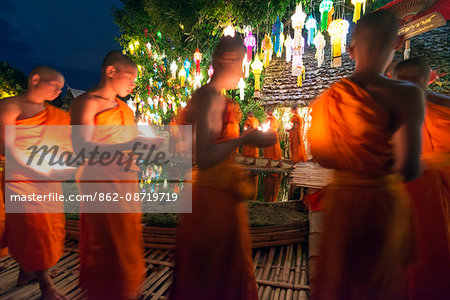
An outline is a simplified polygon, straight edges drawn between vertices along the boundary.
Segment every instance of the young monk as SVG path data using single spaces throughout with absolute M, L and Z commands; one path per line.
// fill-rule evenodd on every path
M 129 213 L 85 213 L 80 215 L 81 230 L 80 235 L 80 286 L 87 290 L 88 299 L 136 299 L 141 295 L 140 287 L 143 282 L 146 270 L 145 265 L 141 219 L 142 214 L 128 203 L 120 202 L 120 211 Z M 102 152 L 111 152 L 131 150 L 137 142 L 150 146 L 154 143 L 158 148 L 163 141 L 159 138 L 144 138 L 139 136 L 132 111 L 125 102 L 121 101 L 117 96 L 123 97 L 131 93 L 135 87 L 135 80 L 137 76 L 137 68 L 135 63 L 128 57 L 117 51 L 111 51 L 106 56 L 102 64 L 101 80 L 96 87 L 74 100 L 71 109 L 72 125 L 87 125 L 80 129 L 73 127 L 73 135 L 77 142 L 74 149 L 78 151 L 84 148 L 90 151 L 98 146 Z M 111 193 L 118 193 L 122 196 L 139 193 L 137 173 L 138 169 L 126 170 L 115 163 L 106 166 L 88 165 L 78 169 L 77 176 L 81 193 L 88 195 L 95 192 L 106 194 Z M 94 192 L 88 182 L 93 180 L 98 182 Z M 89 211 L 89 205 L 84 208 Z
M 420 164 L 421 130 L 424 114 L 423 92 L 417 87 L 406 82 L 391 80 L 381 75 L 392 59 L 395 50 L 401 46 L 402 38 L 398 36 L 398 21 L 390 11 L 378 11 L 366 15 L 358 21 L 353 33 L 349 53 L 356 63 L 354 74 L 349 78 L 342 79 L 327 90 L 313 103 L 311 128 L 309 132 L 309 139 L 314 159 L 324 167 L 336 170 L 332 183 L 323 191 L 324 215 L 324 230 L 316 285 L 313 289 L 314 299 L 401 299 L 404 280 L 404 271 L 411 254 L 411 237 L 409 200 L 403 190 L 402 178 L 407 181 L 417 178 L 421 173 Z M 393 147 L 394 135 L 398 133 L 397 146 Z
M 33 169 L 27 165 L 23 155 L 28 147 L 36 145 L 57 145 L 71 151 L 70 131 L 60 130 L 68 134 L 60 134 L 53 129 L 38 125 L 70 125 L 69 114 L 47 103 L 59 95 L 64 85 L 64 77 L 57 71 L 49 67 L 41 66 L 33 69 L 29 75 L 27 91 L 21 95 L 5 99 L 0 101 L 0 160 L 4 160 L 6 150 L 11 161 L 11 165 L 15 164 L 14 170 L 7 172 L 14 172 L 14 178 L 19 180 L 5 184 L 5 174 L 2 170 L 2 194 L 30 195 L 34 193 L 42 195 L 50 193 L 57 193 L 62 194 L 62 188 L 60 182 L 50 181 L 67 178 L 67 170 L 51 170 Z M 56 213 L 46 213 L 45 209 L 39 213 L 35 211 L 28 213 L 6 213 L 6 241 L 11 255 L 20 265 L 21 269 L 18 280 L 19 285 L 27 283 L 35 277 L 39 283 L 43 299 L 65 299 L 65 295 L 56 289 L 50 277 L 48 269 L 56 264 L 63 253 L 65 233 L 65 217 L 63 210 Z M 29 125 L 11 130 L 5 135 L 6 125 Z M 48 182 L 32 182 L 38 179 L 46 180 Z M 1 199 L 2 205 L 9 199 Z M 5 233 L 3 223 L 1 232 Z M 39 206 L 34 209 L 39 210 Z
M 234 154 L 237 147 L 248 144 L 259 147 L 266 147 L 276 142 L 274 133 L 251 130 L 239 137 L 235 132 L 226 128 L 236 126 L 228 122 L 239 122 L 239 118 L 232 115 L 238 113 L 231 101 L 221 94 L 222 89 L 234 89 L 241 76 L 241 64 L 245 54 L 241 37 L 232 38 L 228 36 L 221 39 L 213 53 L 213 66 L 215 71 L 210 83 L 196 91 L 184 111 L 184 121 L 193 126 L 195 140 L 194 143 L 196 168 L 193 173 L 192 198 L 192 213 L 182 215 L 178 230 L 175 273 L 170 299 L 194 300 L 215 299 L 253 300 L 258 298 L 251 254 L 250 238 L 248 230 L 248 218 L 245 200 L 252 197 L 251 183 L 247 179 L 248 174 L 235 161 Z
M 293 105 L 291 111 L 292 115 L 291 119 L 292 127 L 287 131 L 289 132 L 290 146 L 291 159 L 294 164 L 301 161 L 303 162 L 307 161 L 307 157 L 306 152 L 303 141 L 303 137 L 302 133 L 303 123 L 301 118 L 298 113 L 298 105 Z
M 244 145 L 242 151 L 242 156 L 244 156 L 244 158 L 252 158 L 251 162 L 250 160 L 250 165 L 255 165 L 256 163 L 256 159 L 259 155 L 259 151 L 256 147 L 249 145 Z M 257 129 L 259 125 L 259 122 L 257 118 L 255 118 L 253 112 L 249 111 L 247 114 L 247 118 L 244 125 L 244 131 L 255 129 Z
M 282 167 L 282 158 L 281 149 L 279 141 L 278 132 L 279 125 L 278 121 L 273 115 L 273 108 L 267 108 L 266 113 L 267 114 L 266 125 L 268 122 L 269 126 L 269 131 L 274 132 L 277 138 L 277 143 L 271 146 L 264 149 L 264 158 L 267 158 L 268 160 L 266 167 L 271 167 L 271 161 L 273 160 L 278 161 L 278 164 L 274 167 Z
M 413 217 L 415 228 L 415 240 L 417 249 L 416 254 L 417 258 L 408 270 L 410 299 L 447 299 L 450 294 L 450 286 L 448 282 L 447 275 L 450 268 L 450 243 L 448 226 L 450 226 L 449 210 L 450 196 L 449 190 L 445 190 L 445 186 L 450 180 L 450 97 L 428 91 L 428 81 L 430 73 L 430 67 L 424 58 L 417 57 L 401 62 L 396 65 L 394 74 L 396 78 L 410 81 L 420 86 L 426 94 L 426 109 L 425 120 L 422 131 L 423 136 L 422 151 L 422 158 L 425 163 L 426 170 L 420 178 L 406 184 L 412 200 Z

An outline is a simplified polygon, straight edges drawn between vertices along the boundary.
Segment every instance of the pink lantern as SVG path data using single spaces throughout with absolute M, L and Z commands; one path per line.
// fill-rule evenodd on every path
M 254 36 L 253 36 L 251 31 L 249 31 L 249 33 L 246 38 L 245 36 L 244 43 L 244 44 L 247 48 L 247 58 L 249 62 L 252 60 L 252 50 L 256 45 L 256 40 Z

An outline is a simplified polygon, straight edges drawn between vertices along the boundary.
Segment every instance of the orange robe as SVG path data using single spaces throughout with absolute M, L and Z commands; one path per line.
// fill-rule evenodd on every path
M 446 167 L 449 171 L 450 161 L 447 157 L 447 167 L 434 163 L 440 156 L 444 156 L 450 152 L 450 109 L 427 101 L 426 117 L 423 129 L 423 156 L 427 168 L 420 178 L 406 184 L 411 196 L 415 235 L 417 258 L 408 270 L 410 299 L 448 299 L 450 292 L 450 287 L 448 280 L 448 273 L 450 269 L 449 225 L 448 210 L 446 206 L 450 200 L 445 190 L 444 184 Z
M 9 252 L 25 271 L 39 271 L 48 269 L 56 264 L 63 254 L 65 234 L 65 216 L 62 203 L 53 203 L 48 206 L 43 202 L 39 203 L 27 204 L 23 209 L 35 211 L 28 213 L 6 213 L 6 240 Z M 46 103 L 46 109 L 32 117 L 16 121 L 16 125 L 27 125 L 23 128 L 16 127 L 16 147 L 22 151 L 33 145 L 59 145 L 61 150 L 65 149 L 72 152 L 69 127 L 70 119 L 68 113 Z M 63 194 L 61 182 L 39 182 L 35 175 L 27 174 L 26 168 L 14 171 L 14 181 L 6 180 L 5 194 L 30 195 L 34 193 L 44 195 L 51 193 Z M 34 126 L 35 125 L 68 125 L 65 129 L 56 131 L 54 127 Z M 57 213 L 40 213 L 36 211 L 49 211 L 45 208 L 56 209 Z
M 252 146 L 248 145 L 244 145 L 242 151 L 242 156 L 246 157 L 257 158 L 259 155 L 258 151 L 259 152 L 257 147 Z M 249 117 L 245 122 L 245 126 L 247 127 L 247 130 L 249 130 L 257 128 L 259 126 L 259 122 L 257 118 L 253 117 Z
M 308 134 L 313 156 L 322 166 L 336 170 L 333 182 L 323 190 L 322 198 L 324 205 L 324 231 L 320 252 L 317 279 L 312 291 L 315 299 L 399 299 L 404 291 L 404 270 L 411 257 L 411 231 L 409 201 L 399 176 L 391 173 L 394 152 L 391 142 L 394 132 L 389 129 L 390 120 L 386 113 L 371 97 L 368 93 L 349 79 L 343 79 L 324 92 L 312 105 L 312 123 Z
M 81 227 L 80 238 L 80 286 L 88 290 L 88 299 L 128 299 L 138 295 L 145 276 L 145 269 L 142 223 L 142 213 L 81 213 L 80 218 Z M 77 178 L 81 194 L 87 194 L 91 193 L 90 187 L 82 182 L 96 181 L 103 182 L 96 187 L 95 192 L 102 193 L 110 193 L 119 192 L 124 196 L 128 193 L 139 193 L 137 173 L 130 170 L 125 172 L 122 167 L 112 164 L 108 166 L 100 166 L 96 165 L 79 168 Z M 135 124 L 133 112 L 123 101 L 117 100 L 118 106 L 100 113 L 95 118 L 95 125 L 112 125 L 110 126 L 97 126 L 92 139 L 94 141 L 104 143 L 118 143 L 130 141 L 138 134 Z M 122 210 L 128 210 L 130 204 L 122 202 Z
M 273 116 L 268 116 L 266 122 L 270 122 L 270 130 L 274 131 L 276 133 L 277 141 L 274 145 L 264 148 L 264 158 L 269 158 L 273 160 L 278 160 L 282 159 L 281 149 L 279 141 L 278 132 L 279 124 L 277 119 Z
M 307 160 L 307 157 L 301 132 L 302 132 L 302 123 L 303 123 L 301 118 L 298 114 L 294 114 L 291 119 L 291 123 L 297 123 L 297 127 L 296 130 L 291 130 L 289 133 L 290 143 L 291 159 L 293 163 L 297 163 L 301 161 L 304 162 Z
M 224 300 L 247 300 L 258 299 L 256 282 L 254 274 L 248 225 L 247 204 L 243 201 L 252 198 L 254 183 L 250 179 L 249 174 L 238 165 L 234 163 L 234 154 L 228 158 L 206 169 L 194 170 L 193 174 L 192 197 L 192 214 L 182 214 L 178 230 L 175 271 L 174 280 L 170 296 L 172 300 L 201 300 L 205 299 Z M 227 129 L 236 125 L 230 124 L 240 119 L 233 116 L 236 112 L 229 103 L 224 117 L 222 132 L 218 138 L 218 142 L 231 138 L 238 137 L 238 133 Z
M 264 197 L 266 202 L 277 202 L 278 200 L 279 193 L 281 188 L 281 174 L 279 173 L 268 173 L 266 177 L 264 177 Z

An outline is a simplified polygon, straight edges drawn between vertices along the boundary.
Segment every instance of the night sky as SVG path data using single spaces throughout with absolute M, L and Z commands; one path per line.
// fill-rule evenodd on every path
M 0 34 L 1 38 L 0 61 L 6 61 L 13 67 L 20 69 L 27 75 L 35 65 L 48 65 L 57 69 L 62 72 L 66 79 L 66 83 L 72 88 L 85 90 L 94 86 L 99 82 L 101 61 L 109 50 L 121 50 L 120 45 L 115 42 L 115 38 L 120 36 L 120 31 L 111 15 L 112 7 L 122 8 L 122 3 L 118 0 L 21 0 L 1 0 L 0 5 Z

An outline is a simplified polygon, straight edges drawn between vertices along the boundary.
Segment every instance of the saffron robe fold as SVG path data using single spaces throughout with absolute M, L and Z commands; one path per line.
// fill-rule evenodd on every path
M 293 163 L 297 163 L 301 161 L 304 162 L 307 160 L 307 157 L 305 148 L 302 135 L 302 127 L 303 123 L 301 118 L 298 114 L 294 114 L 291 118 L 291 123 L 297 123 L 297 126 L 295 130 L 291 130 L 289 133 L 290 145 L 290 149 L 291 159 Z
M 276 135 L 276 141 L 277 141 L 274 145 L 264 148 L 264 158 L 269 158 L 273 160 L 278 160 L 282 159 L 281 149 L 279 141 L 278 131 L 279 125 L 278 120 L 273 116 L 268 116 L 266 122 L 270 122 L 270 130 L 272 130 Z
M 81 228 L 80 237 L 80 286 L 87 290 L 89 299 L 127 299 L 138 296 L 141 292 L 140 288 L 145 277 L 146 268 L 144 258 L 142 219 L 142 213 L 80 213 Z M 131 170 L 123 172 L 123 168 L 114 163 L 107 166 L 85 166 L 77 171 L 77 180 L 81 194 L 88 194 L 92 192 L 89 186 L 84 184 L 94 181 L 99 181 L 95 191 L 99 193 L 109 193 L 120 192 L 122 196 L 128 193 L 139 193 L 137 172 Z M 96 142 L 107 143 L 119 143 L 128 142 L 138 135 L 133 113 L 129 107 L 122 101 L 117 99 L 117 107 L 99 113 L 95 119 L 95 124 L 104 126 L 96 126 L 92 139 Z M 131 203 L 121 202 L 123 211 L 136 211 L 130 207 Z
M 22 213 L 6 213 L 6 241 L 9 252 L 12 256 L 21 266 L 25 271 L 39 271 L 48 269 L 56 264 L 63 254 L 65 234 L 65 215 L 63 211 L 63 203 L 53 203 L 36 202 L 23 204 L 25 210 L 34 212 Z M 16 139 L 16 146 L 19 151 L 26 152 L 28 147 L 46 145 L 51 146 L 58 145 L 61 151 L 67 150 L 72 151 L 70 133 L 68 129 L 70 122 L 70 117 L 68 113 L 49 104 L 45 104 L 45 110 L 30 118 L 17 120 L 15 125 L 26 125 L 22 128 L 15 127 Z M 60 182 L 50 181 L 39 181 L 35 174 L 31 175 L 23 168 L 6 171 L 14 173 L 14 181 L 6 181 L 5 194 L 29 195 L 36 194 L 44 195 L 52 193 L 62 194 L 62 187 Z M 67 127 L 60 131 L 56 131 L 54 127 L 47 127 L 42 125 L 66 125 Z M 46 213 L 49 211 L 58 211 L 54 213 Z
M 258 299 L 256 282 L 254 274 L 248 225 L 248 218 L 247 205 L 243 200 L 251 199 L 254 191 L 254 185 L 247 172 L 234 162 L 234 154 L 228 158 L 207 169 L 198 169 L 193 171 L 192 200 L 192 213 L 182 215 L 179 223 L 174 280 L 170 296 L 172 300 L 224 299 L 245 300 Z M 235 117 L 236 111 L 229 102 L 224 114 L 222 131 L 216 142 L 220 142 L 232 138 L 238 137 L 238 132 L 227 129 L 235 127 L 239 119 Z
M 411 198 L 415 233 L 416 259 L 408 269 L 409 281 L 409 296 L 411 300 L 428 299 L 447 299 L 450 294 L 450 286 L 448 282 L 448 273 L 450 269 L 450 257 L 448 205 L 450 200 L 448 194 L 446 197 L 445 182 L 445 173 L 450 167 L 450 160 L 448 155 L 450 151 L 450 109 L 427 101 L 425 120 L 423 127 L 423 139 L 422 146 L 426 169 L 420 178 L 406 184 Z M 447 154 L 447 164 L 443 163 Z
M 260 155 L 259 154 L 258 148 L 250 145 L 244 145 L 242 149 L 242 156 L 247 157 L 256 158 Z M 259 127 L 259 122 L 257 118 L 253 117 L 249 117 L 245 122 L 244 126 L 246 126 L 247 130 L 251 130 Z
M 322 196 L 324 207 L 324 231 L 320 250 L 317 280 L 313 288 L 314 299 L 400 299 L 404 287 L 404 270 L 411 257 L 411 230 L 409 201 L 400 178 L 391 172 L 394 154 L 391 142 L 394 132 L 387 127 L 390 122 L 388 115 L 372 98 L 368 93 L 349 79 L 342 79 L 321 95 L 312 105 L 312 123 L 308 134 L 313 156 L 322 166 L 337 170 L 332 183 L 324 189 Z

